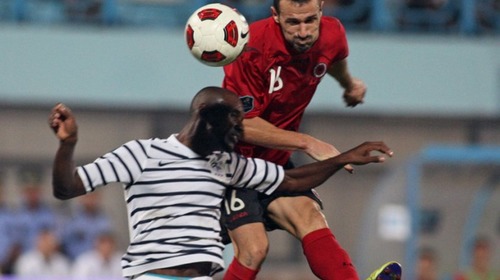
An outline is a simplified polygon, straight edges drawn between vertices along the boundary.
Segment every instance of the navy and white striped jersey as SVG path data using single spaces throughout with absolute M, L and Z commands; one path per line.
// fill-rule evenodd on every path
M 258 159 L 245 158 L 235 153 L 216 153 L 204 158 L 197 154 L 177 140 L 175 134 L 166 139 L 152 139 L 131 141 L 99 158 L 92 163 L 78 167 L 78 172 L 88 193 L 100 186 L 115 182 L 123 183 L 128 214 L 130 235 L 130 244 L 122 260 L 123 274 L 127 278 L 153 269 L 170 267 L 197 262 L 213 262 L 212 275 L 223 268 L 222 245 L 219 234 L 220 230 L 220 208 L 227 185 L 238 188 L 250 188 L 270 195 L 284 179 L 284 172 L 281 166 Z

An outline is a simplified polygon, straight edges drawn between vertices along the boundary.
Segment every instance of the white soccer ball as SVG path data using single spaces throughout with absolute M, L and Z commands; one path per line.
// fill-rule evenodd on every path
M 210 66 L 224 66 L 234 61 L 242 52 L 249 39 L 249 26 L 244 16 L 235 9 L 219 3 L 212 3 L 204 6 L 195 11 L 188 20 L 185 29 L 185 35 L 188 47 L 193 56 L 203 63 Z

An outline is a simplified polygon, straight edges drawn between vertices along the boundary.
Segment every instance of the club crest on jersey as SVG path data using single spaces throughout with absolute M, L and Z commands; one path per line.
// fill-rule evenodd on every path
M 318 63 L 314 68 L 313 73 L 315 77 L 319 78 L 323 77 L 326 73 L 327 71 L 327 67 L 325 63 Z
M 217 176 L 220 177 L 225 177 L 226 173 L 225 166 L 226 168 L 226 163 L 229 158 L 228 154 L 226 153 L 218 152 L 214 152 L 214 153 L 208 156 L 208 161 L 210 168 L 212 174 Z
M 254 97 L 250 96 L 242 96 L 241 98 L 240 96 L 241 103 L 242 101 L 243 109 L 244 113 L 246 113 L 250 111 L 254 108 Z

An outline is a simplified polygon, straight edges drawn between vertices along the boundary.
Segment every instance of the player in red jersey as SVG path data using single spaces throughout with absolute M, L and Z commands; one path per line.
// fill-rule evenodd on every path
M 303 114 L 323 76 L 329 75 L 336 79 L 344 90 L 343 98 L 347 106 L 354 107 L 363 102 L 366 91 L 366 87 L 363 81 L 350 75 L 347 64 L 348 46 L 344 28 L 337 18 L 322 16 L 323 0 L 275 0 L 271 8 L 272 16 L 250 25 L 250 40 L 244 53 L 234 62 L 224 67 L 225 74 L 223 86 L 237 93 L 242 101 L 246 115 L 244 122 L 245 130 L 244 143 L 239 143 L 238 151 L 244 155 L 268 160 L 290 168 L 294 165 L 290 162 L 291 151 L 303 151 L 316 160 L 322 160 L 338 155 L 339 151 L 332 145 L 298 131 Z M 233 191 L 227 192 L 224 213 L 224 222 L 229 230 L 235 251 L 235 257 L 228 270 L 225 279 L 254 279 L 267 253 L 268 245 L 266 230 L 285 229 L 301 241 L 304 253 L 314 274 L 322 279 L 359 279 L 348 253 L 339 245 L 331 231 L 321 210 L 321 201 L 313 191 L 298 195 L 283 193 L 271 196 L 263 196 L 254 192 Z M 401 277 L 399 264 L 392 262 L 384 265 L 379 272 L 391 270 L 385 276 Z M 373 273 L 374 279 L 382 275 Z M 349 166 L 345 166 L 348 171 L 353 169 Z

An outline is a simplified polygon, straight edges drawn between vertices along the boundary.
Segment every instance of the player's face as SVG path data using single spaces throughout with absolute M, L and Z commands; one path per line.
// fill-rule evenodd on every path
M 243 125 L 242 123 L 243 119 L 243 115 L 244 115 L 241 102 L 240 103 L 239 98 L 237 104 L 236 103 L 231 106 L 232 109 L 228 112 L 227 116 L 226 129 L 224 135 L 224 150 L 229 152 L 233 151 L 235 147 L 238 142 L 243 136 Z
M 238 142 L 243 136 L 243 125 L 242 123 L 244 114 L 240 100 L 234 94 L 234 98 L 227 100 L 227 103 L 217 105 L 210 108 L 210 113 L 203 118 L 211 125 L 204 140 L 199 138 L 200 145 L 212 150 L 221 150 L 229 152 L 232 152 Z
M 280 9 L 279 15 L 273 7 L 271 7 L 274 20 L 280 25 L 284 37 L 290 46 L 298 52 L 304 52 L 311 48 L 318 38 L 319 37 L 320 23 L 320 19 L 322 15 L 322 11 L 323 1 L 318 1 L 314 0 L 304 3 L 299 4 L 288 0 L 282 0 L 279 5 Z

